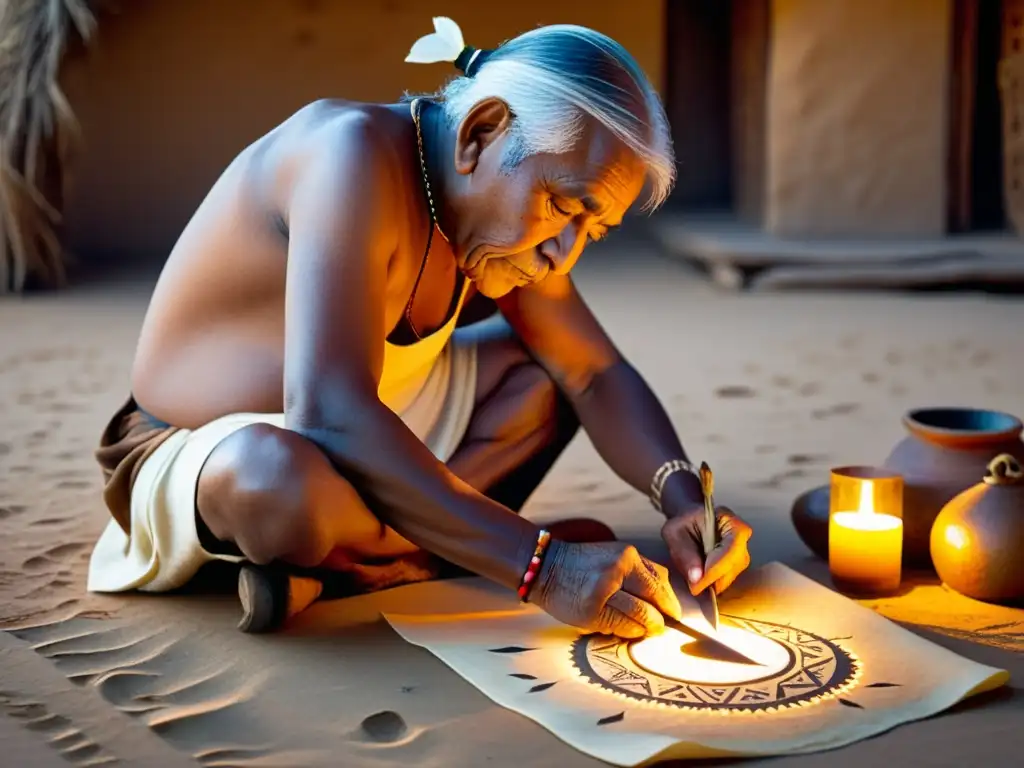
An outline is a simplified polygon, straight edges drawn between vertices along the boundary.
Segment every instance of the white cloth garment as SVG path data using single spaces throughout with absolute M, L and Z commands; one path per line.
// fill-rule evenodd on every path
M 208 457 L 222 440 L 243 427 L 259 422 L 284 427 L 284 414 L 239 413 L 225 416 L 194 430 L 178 430 L 154 451 L 140 468 L 131 493 L 131 534 L 126 534 L 115 520 L 110 520 L 93 551 L 89 567 L 87 587 L 90 592 L 116 592 L 132 590 L 159 592 L 175 589 L 189 581 L 203 564 L 215 559 L 237 562 L 242 558 L 208 553 L 200 544 L 195 523 L 195 499 L 199 475 Z M 447 342 L 420 376 L 415 366 L 402 365 L 402 377 L 391 376 L 389 386 L 381 391 L 382 399 L 441 461 L 447 461 L 461 443 L 471 418 L 476 389 L 477 349 L 473 341 L 461 341 L 454 329 L 454 318 L 448 327 L 420 343 L 424 346 Z M 422 359 L 430 351 L 388 346 L 389 357 Z M 443 339 L 433 338 L 447 330 Z

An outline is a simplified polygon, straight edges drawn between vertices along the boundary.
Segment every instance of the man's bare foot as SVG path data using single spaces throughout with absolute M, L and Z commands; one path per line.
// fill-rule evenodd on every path
M 243 565 L 239 573 L 238 592 L 243 612 L 238 628 L 247 633 L 266 633 L 278 629 L 290 618 L 304 610 L 319 598 L 323 590 L 323 583 L 314 578 L 294 576 L 279 568 Z

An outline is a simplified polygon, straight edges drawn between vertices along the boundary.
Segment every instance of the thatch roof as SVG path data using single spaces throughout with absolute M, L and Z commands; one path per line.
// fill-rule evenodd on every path
M 75 32 L 86 40 L 95 26 L 89 0 L 0 0 L 0 294 L 22 291 L 29 279 L 48 286 L 62 285 L 65 280 L 65 258 L 59 235 L 63 186 L 63 167 L 77 124 L 57 81 L 67 38 Z

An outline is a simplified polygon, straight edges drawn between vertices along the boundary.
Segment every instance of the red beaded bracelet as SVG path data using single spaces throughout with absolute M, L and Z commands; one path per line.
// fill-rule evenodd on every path
M 528 596 L 540 570 L 542 563 L 550 541 L 550 533 L 546 530 L 541 529 L 533 555 L 522 578 L 521 583 L 518 589 L 518 595 L 522 602 L 527 602 Z

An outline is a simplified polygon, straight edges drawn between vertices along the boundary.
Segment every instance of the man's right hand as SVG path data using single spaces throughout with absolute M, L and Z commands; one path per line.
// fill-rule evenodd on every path
M 669 582 L 667 569 L 642 557 L 633 546 L 619 542 L 575 544 L 552 540 L 530 600 L 556 619 L 587 632 L 601 633 L 627 638 L 638 638 L 664 630 L 664 614 L 677 620 L 681 619 L 681 607 Z

